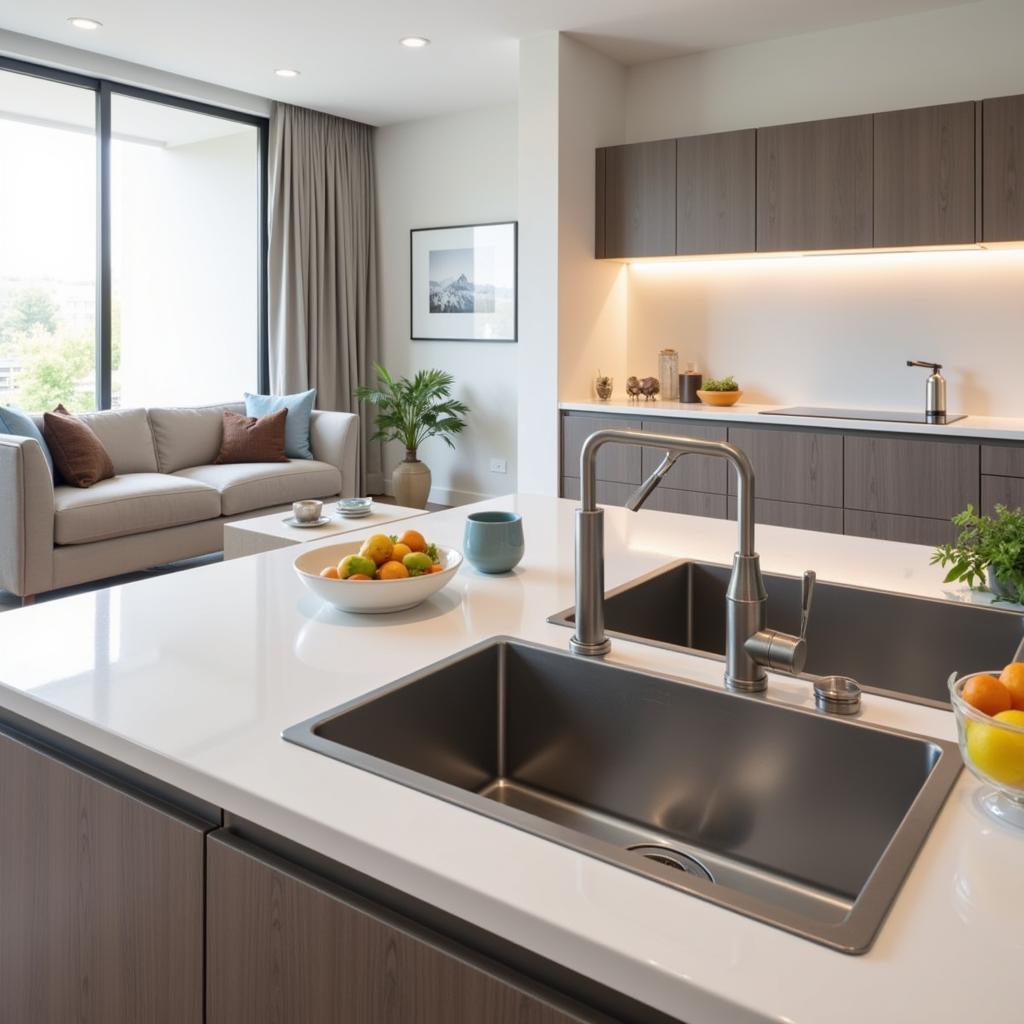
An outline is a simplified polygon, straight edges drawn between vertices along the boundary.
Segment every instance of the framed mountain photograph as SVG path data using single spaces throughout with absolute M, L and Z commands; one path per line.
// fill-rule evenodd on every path
M 411 337 L 413 341 L 438 340 L 517 342 L 517 222 L 497 223 L 411 230 Z

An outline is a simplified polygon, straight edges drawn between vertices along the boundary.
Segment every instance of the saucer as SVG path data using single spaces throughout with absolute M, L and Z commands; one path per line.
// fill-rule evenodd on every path
M 282 520 L 288 527 L 299 528 L 311 528 L 320 527 L 328 524 L 331 520 L 329 516 L 322 516 L 316 520 L 308 522 L 301 522 L 296 520 L 294 516 L 288 516 Z

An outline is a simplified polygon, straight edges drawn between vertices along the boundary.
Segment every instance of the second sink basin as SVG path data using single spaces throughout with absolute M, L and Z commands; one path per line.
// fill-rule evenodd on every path
M 947 681 L 951 673 L 1001 667 L 1010 661 L 1024 634 L 1024 615 L 1009 610 L 901 595 L 818 580 L 809 623 L 807 672 L 817 675 L 839 674 L 854 677 L 863 687 L 934 706 L 949 708 Z M 717 564 L 682 560 L 605 594 L 605 624 L 608 634 L 705 655 L 723 656 L 725 648 L 726 594 L 731 568 Z M 794 577 L 765 573 L 769 627 L 796 633 L 799 625 L 801 581 Z M 562 625 L 575 625 L 572 607 L 549 620 Z
M 960 770 L 956 745 L 825 716 L 815 712 L 607 664 L 498 637 L 368 695 L 285 730 L 290 741 L 850 954 L 867 950 Z

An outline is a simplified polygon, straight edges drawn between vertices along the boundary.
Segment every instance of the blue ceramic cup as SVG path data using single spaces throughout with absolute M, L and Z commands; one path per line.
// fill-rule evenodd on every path
M 484 573 L 502 573 L 511 571 L 522 559 L 525 548 L 521 514 L 517 513 L 495 511 L 473 513 L 467 516 L 464 538 L 464 555 L 471 566 Z

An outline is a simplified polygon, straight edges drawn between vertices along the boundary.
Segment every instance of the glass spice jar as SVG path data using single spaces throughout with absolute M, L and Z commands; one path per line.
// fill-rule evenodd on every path
M 661 397 L 665 400 L 677 401 L 679 397 L 678 352 L 673 349 L 664 349 L 659 352 L 659 380 Z

